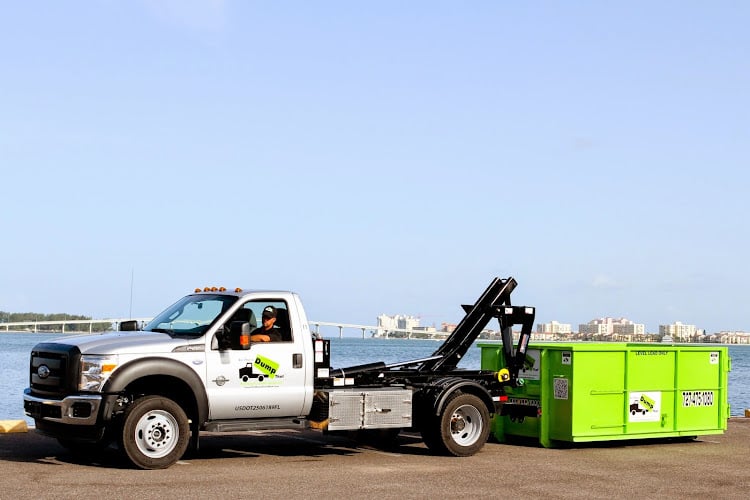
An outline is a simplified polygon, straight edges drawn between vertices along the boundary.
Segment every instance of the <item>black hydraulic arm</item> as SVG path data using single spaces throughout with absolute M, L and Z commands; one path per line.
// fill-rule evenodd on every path
M 500 306 L 497 311 L 497 317 L 499 321 L 503 346 L 504 356 L 509 372 L 509 378 L 514 385 L 517 381 L 519 372 L 526 360 L 526 353 L 531 334 L 533 323 L 535 316 L 535 308 L 526 306 Z M 520 324 L 522 326 L 517 347 L 514 349 L 512 334 L 512 326 Z
M 431 356 L 415 360 L 387 365 L 383 362 L 371 363 L 339 369 L 331 369 L 331 373 L 341 377 L 376 377 L 380 374 L 386 373 L 397 374 L 402 377 L 410 377 L 414 375 L 425 376 L 453 371 L 476 339 L 494 317 L 499 321 L 507 372 L 500 378 L 500 382 L 517 383 L 519 370 L 524 366 L 526 350 L 529 342 L 535 314 L 533 307 L 511 305 L 510 296 L 518 283 L 510 277 L 506 279 L 495 278 L 473 306 L 464 305 L 465 315 L 451 334 Z M 518 346 L 514 348 L 512 334 L 512 326 L 522 324 Z M 411 366 L 415 369 L 401 370 Z
M 510 295 L 518 283 L 511 277 L 503 279 L 496 277 L 490 284 L 473 306 L 464 306 L 466 314 L 449 337 L 445 341 L 433 354 L 436 359 L 430 359 L 421 364 L 418 370 L 422 372 L 433 371 L 449 371 L 455 368 L 469 348 L 493 317 L 499 318 L 504 314 L 506 306 L 511 306 Z M 501 321 L 501 328 L 503 332 L 503 342 L 505 346 L 509 344 L 511 357 L 507 357 L 508 352 L 506 348 L 506 359 L 510 360 L 513 356 L 512 337 L 506 345 L 505 330 L 510 338 L 512 322 L 506 321 L 507 325 Z M 525 357 L 525 346 L 521 351 L 521 343 L 519 342 L 519 350 Z M 530 322 L 533 323 L 533 314 Z

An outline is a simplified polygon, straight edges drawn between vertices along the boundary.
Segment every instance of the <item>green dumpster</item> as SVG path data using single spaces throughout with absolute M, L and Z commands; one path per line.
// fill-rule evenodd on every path
M 510 436 L 535 438 L 545 447 L 554 446 L 555 442 L 584 442 L 629 439 L 692 436 L 723 433 L 726 429 L 729 410 L 727 395 L 727 376 L 730 366 L 727 347 L 711 345 L 696 345 L 608 343 L 537 343 L 530 345 L 527 351 L 527 361 L 519 373 L 524 385 L 508 389 L 508 415 L 496 415 L 493 421 L 493 434 L 502 443 Z M 482 369 L 499 370 L 505 366 L 502 344 L 495 342 L 479 343 Z

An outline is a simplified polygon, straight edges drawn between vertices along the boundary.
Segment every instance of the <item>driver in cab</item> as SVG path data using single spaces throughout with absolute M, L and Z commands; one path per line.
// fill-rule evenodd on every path
M 264 307 L 262 314 L 262 326 L 256 329 L 251 333 L 250 340 L 253 342 L 277 342 L 282 340 L 281 337 L 280 330 L 275 325 L 277 315 L 275 306 L 268 306 Z

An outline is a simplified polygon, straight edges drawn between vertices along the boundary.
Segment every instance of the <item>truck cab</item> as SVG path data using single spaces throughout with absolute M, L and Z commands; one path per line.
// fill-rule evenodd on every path
M 205 384 L 209 405 L 208 420 L 303 416 L 310 412 L 313 393 L 313 374 L 312 355 L 313 345 L 306 316 L 298 296 L 288 292 L 259 292 L 242 295 L 213 327 L 209 328 L 203 340 L 205 344 Z M 263 332 L 262 318 L 269 310 L 274 314 L 271 341 L 251 341 L 253 331 Z M 196 295 L 192 298 L 206 300 L 205 295 Z M 212 302 L 222 297 L 207 299 Z
M 142 427 L 151 416 L 162 416 L 157 428 L 161 441 L 149 442 L 143 437 L 140 447 L 147 460 L 137 466 L 158 466 L 158 460 L 149 459 L 149 455 L 160 456 L 150 450 L 185 446 L 182 442 L 171 443 L 170 437 L 179 434 L 182 441 L 191 432 L 187 428 L 180 430 L 181 420 L 190 421 L 195 445 L 199 430 L 220 430 L 229 426 L 243 430 L 251 420 L 255 428 L 262 428 L 264 421 L 290 420 L 309 414 L 313 399 L 314 361 L 313 342 L 305 312 L 298 294 L 282 291 L 232 290 L 214 287 L 196 290 L 173 304 L 139 330 L 68 337 L 35 346 L 30 362 L 30 386 L 24 393 L 25 412 L 36 420 L 37 431 L 57 438 L 65 447 L 78 447 L 84 442 L 104 442 L 113 432 L 117 434 L 133 412 L 134 402 L 146 395 L 167 397 L 180 408 L 183 415 L 164 417 L 165 412 L 155 403 L 139 417 Z M 254 342 L 249 339 L 254 330 L 260 329 L 264 308 L 275 311 L 274 341 Z

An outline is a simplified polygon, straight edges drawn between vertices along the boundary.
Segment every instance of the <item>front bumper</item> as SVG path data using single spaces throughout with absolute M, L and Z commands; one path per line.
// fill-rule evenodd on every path
M 61 400 L 40 398 L 32 395 L 27 387 L 24 392 L 24 408 L 26 415 L 34 419 L 73 425 L 95 425 L 102 402 L 102 395 L 78 395 L 65 397 Z

